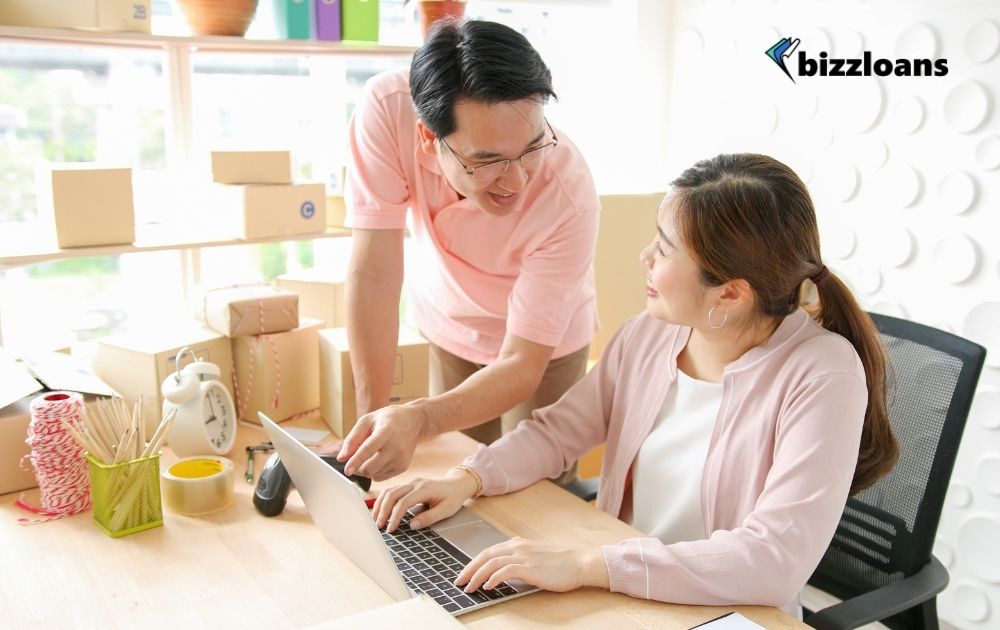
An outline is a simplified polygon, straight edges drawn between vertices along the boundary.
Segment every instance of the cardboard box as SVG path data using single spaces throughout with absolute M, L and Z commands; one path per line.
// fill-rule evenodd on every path
M 590 356 L 595 359 L 599 357 L 615 332 L 631 317 L 642 312 L 646 306 L 645 279 L 637 263 L 639 254 L 652 240 L 655 235 L 657 211 L 664 193 L 637 195 L 606 195 L 601 197 L 601 213 L 599 233 L 595 253 L 594 264 L 598 309 L 601 328 L 595 335 L 591 343 Z
M 188 346 L 198 358 L 216 364 L 221 372 L 221 381 L 232 394 L 232 358 L 229 338 L 192 320 L 167 329 L 140 331 L 111 336 L 97 340 L 91 363 L 93 373 L 122 395 L 131 406 L 141 394 L 143 401 L 142 411 L 148 430 L 153 431 L 161 418 L 163 400 L 159 390 L 163 380 L 177 369 L 175 362 L 177 352 Z M 182 360 L 181 368 L 192 361 L 191 355 L 186 353 Z
M 318 408 L 320 403 L 319 386 L 319 349 L 317 333 L 323 323 L 313 319 L 301 319 L 298 327 L 289 331 L 250 337 L 236 337 L 231 340 L 237 379 L 238 397 L 234 398 L 241 419 L 258 425 L 257 411 L 263 412 L 276 422 L 281 422 L 295 415 Z
M 314 0 L 315 30 L 316 38 L 320 40 L 331 41 L 341 41 L 341 13 L 340 0 Z
M 70 2 L 63 0 L 3 0 L 0 4 L 0 24 L 22 26 L 96 29 L 117 31 L 150 32 L 151 20 L 151 0 L 74 0 Z
M 300 316 L 318 319 L 324 322 L 325 327 L 342 327 L 347 325 L 346 311 L 345 283 L 343 274 L 339 274 L 320 269 L 314 268 L 295 274 L 287 274 L 276 278 L 277 287 L 298 294 L 298 307 Z
M 299 297 L 296 293 L 282 288 L 264 284 L 252 284 L 206 290 L 202 300 L 202 318 L 209 327 L 222 334 L 231 337 L 288 331 L 297 327 L 299 322 Z
M 211 158 L 213 182 L 227 184 L 293 184 L 292 171 L 292 160 L 290 151 L 211 151 Z
M 327 226 L 331 227 L 346 228 L 346 212 L 345 193 L 347 177 L 347 169 L 344 165 L 338 168 L 335 168 L 331 174 L 330 188 L 326 198 L 326 210 Z
M 345 198 L 341 195 L 327 195 L 326 200 L 326 223 L 328 227 L 346 228 L 346 207 Z
M 276 27 L 279 38 L 304 40 L 310 38 L 311 24 L 311 0 L 274 0 L 274 6 Z
M 335 434 L 340 437 L 345 437 L 357 422 L 356 391 L 353 376 L 346 328 L 332 328 L 319 331 L 320 377 L 320 405 L 322 416 Z M 390 400 L 391 404 L 402 404 L 428 395 L 429 371 L 429 351 L 427 341 L 418 333 L 404 327 L 400 329 Z
M 30 420 L 29 402 L 36 396 L 32 395 L 0 409 L 0 495 L 32 488 L 39 485 L 26 456 L 30 454 L 30 448 L 25 441 Z
M 370 43 L 377 43 L 379 36 L 379 0 L 341 0 L 341 16 L 342 40 Z
M 326 228 L 325 205 L 325 189 L 324 184 L 256 185 L 215 185 L 214 189 L 223 222 L 233 226 L 236 237 L 246 239 L 280 237 L 323 232 Z
M 43 386 L 30 375 L 26 368 L 0 349 L 0 495 L 37 486 L 37 481 L 26 459 L 22 467 L 22 458 L 31 451 L 25 442 L 29 420 L 29 403 Z
M 102 168 L 92 164 L 54 164 L 41 166 L 37 173 L 38 214 L 53 225 L 59 248 L 102 245 L 131 244 L 135 239 L 135 228 L 131 168 Z

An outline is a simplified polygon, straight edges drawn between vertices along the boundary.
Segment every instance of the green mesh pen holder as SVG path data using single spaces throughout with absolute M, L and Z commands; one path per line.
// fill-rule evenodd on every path
M 87 453 L 94 521 L 108 535 L 115 538 L 162 525 L 162 512 L 159 479 L 159 454 L 113 465 L 103 464 Z

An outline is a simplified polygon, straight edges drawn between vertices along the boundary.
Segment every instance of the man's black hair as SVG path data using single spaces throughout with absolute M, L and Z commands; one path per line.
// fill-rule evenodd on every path
M 461 22 L 444 22 L 437 26 L 424 45 L 417 50 L 412 60 L 409 79 L 413 103 L 417 113 L 427 127 L 438 137 L 448 136 L 455 131 L 454 105 L 462 99 L 491 104 L 534 98 L 543 103 L 556 96 L 552 88 L 551 73 L 537 52 L 523 35 L 504 25 L 488 21 L 468 20 Z

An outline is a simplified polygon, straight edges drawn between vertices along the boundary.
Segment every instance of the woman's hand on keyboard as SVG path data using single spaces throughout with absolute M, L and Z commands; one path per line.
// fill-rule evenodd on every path
M 391 533 L 397 528 L 406 511 L 417 505 L 426 504 L 428 509 L 415 516 L 410 523 L 410 527 L 416 529 L 431 525 L 458 512 L 465 500 L 474 496 L 478 489 L 477 481 L 466 471 L 459 469 L 452 469 L 444 477 L 435 479 L 415 479 L 411 483 L 381 490 L 372 508 L 372 514 L 377 526 Z
M 482 551 L 461 571 L 455 583 L 470 593 L 481 588 L 489 590 L 510 579 L 518 579 L 543 589 L 560 592 L 568 591 L 585 586 L 608 588 L 609 579 L 602 547 L 574 548 L 558 547 L 548 543 L 518 538 L 514 538 Z

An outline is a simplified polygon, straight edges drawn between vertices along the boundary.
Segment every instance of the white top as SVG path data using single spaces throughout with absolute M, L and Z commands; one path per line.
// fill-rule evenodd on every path
M 721 402 L 723 384 L 697 380 L 678 370 L 678 379 L 669 392 L 651 432 L 640 448 L 633 467 L 632 490 L 633 494 L 631 526 L 667 544 L 706 539 L 700 492 L 702 474 L 712 433 Z

